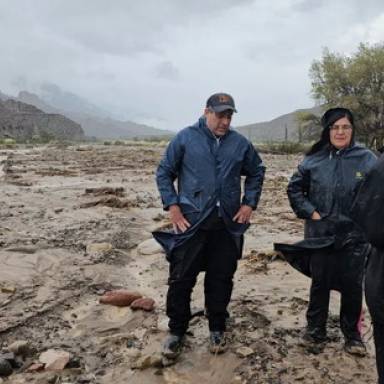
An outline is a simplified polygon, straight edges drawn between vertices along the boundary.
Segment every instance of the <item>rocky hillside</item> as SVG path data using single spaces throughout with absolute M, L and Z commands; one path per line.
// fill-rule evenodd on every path
M 25 91 L 19 91 L 18 100 L 35 106 L 48 113 L 60 113 L 68 117 L 82 126 L 86 136 L 102 139 L 130 139 L 136 137 L 143 138 L 152 136 L 155 137 L 166 137 L 173 136 L 175 132 L 159 129 L 142 124 L 139 124 L 132 121 L 123 121 L 111 118 L 108 114 L 82 99 L 73 94 L 63 92 L 57 87 L 51 87 L 49 94 L 46 90 L 40 95 Z
M 21 140 L 31 139 L 35 136 L 44 137 L 54 137 L 58 139 L 65 139 L 78 140 L 84 138 L 84 133 L 80 125 L 62 115 L 55 113 L 46 113 L 32 105 L 11 99 L 5 100 L 0 100 L 0 138 L 6 137 Z
M 319 116 L 322 112 L 321 107 L 316 107 L 308 109 L 300 109 L 290 113 L 282 115 L 268 122 L 262 122 L 236 127 L 235 129 L 251 140 L 257 142 L 280 141 L 288 140 L 291 141 L 298 141 L 298 125 L 296 119 L 296 112 L 305 112 L 312 113 Z

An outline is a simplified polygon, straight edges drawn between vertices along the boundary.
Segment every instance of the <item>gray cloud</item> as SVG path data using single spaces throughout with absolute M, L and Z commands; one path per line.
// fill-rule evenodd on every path
M 160 78 L 173 81 L 178 80 L 180 76 L 179 70 L 169 61 L 164 61 L 157 65 L 155 69 L 155 73 L 158 78 Z
M 0 5 L 0 91 L 14 94 L 22 88 L 39 92 L 41 84 L 51 83 L 121 117 L 138 119 L 143 122 L 153 122 L 164 128 L 178 129 L 195 120 L 201 112 L 207 95 L 219 90 L 230 92 L 235 96 L 239 110 L 234 122 L 240 124 L 270 119 L 292 110 L 312 105 L 308 72 L 311 61 L 320 57 L 324 46 L 341 53 L 353 53 L 360 41 L 376 42 L 384 40 L 384 5 L 381 0 L 366 0 L 363 4 L 358 0 L 305 0 L 211 0 L 201 1 L 159 0 L 128 1 L 84 0 L 80 1 L 68 0 L 1 0 Z

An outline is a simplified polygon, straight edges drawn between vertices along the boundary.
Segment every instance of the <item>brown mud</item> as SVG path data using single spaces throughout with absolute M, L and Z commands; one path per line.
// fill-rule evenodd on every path
M 288 179 L 300 159 L 292 155 L 263 155 L 268 170 L 261 201 L 246 237 L 245 251 L 236 273 L 228 335 L 230 350 L 223 355 L 213 356 L 207 350 L 207 321 L 203 316 L 192 319 L 183 354 L 173 366 L 163 367 L 159 358 L 161 342 L 165 336 L 167 320 L 164 311 L 168 265 L 162 252 L 151 239 L 151 230 L 167 224 L 167 217 L 162 210 L 154 180 L 154 171 L 164 149 L 160 146 L 98 146 L 62 147 L 0 150 L 0 182 L 2 194 L 0 205 L 0 347 L 4 351 L 16 340 L 28 340 L 32 351 L 24 361 L 24 365 L 3 381 L 7 383 L 31 384 L 60 383 L 140 384 L 185 383 L 313 383 L 375 383 L 374 352 L 371 339 L 367 344 L 369 356 L 362 358 L 347 355 L 343 350 L 343 342 L 338 326 L 339 295 L 333 293 L 329 323 L 329 342 L 320 350 L 300 345 L 300 336 L 304 323 L 310 281 L 294 270 L 272 252 L 272 242 L 293 242 L 302 238 L 302 222 L 296 219 L 289 207 L 285 192 Z M 109 290 L 119 288 L 136 291 L 157 301 L 154 312 L 134 311 L 128 307 L 117 307 L 99 304 L 99 297 Z M 70 368 L 55 372 L 43 371 L 28 373 L 25 369 L 49 348 L 71 353 Z M 193 294 L 193 307 L 200 310 L 204 307 L 201 276 Z M 371 336 L 369 317 L 367 313 L 364 325 L 365 340 Z

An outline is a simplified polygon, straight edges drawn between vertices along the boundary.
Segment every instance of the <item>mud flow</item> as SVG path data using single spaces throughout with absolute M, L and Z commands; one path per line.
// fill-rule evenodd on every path
M 12 374 L 1 379 L 4 383 L 53 384 L 95 383 L 100 384 L 162 384 L 207 383 L 234 384 L 257 383 L 281 384 L 290 383 L 376 383 L 376 374 L 369 316 L 365 315 L 363 328 L 369 356 L 362 358 L 347 355 L 343 350 L 343 341 L 338 324 L 339 296 L 333 293 L 328 328 L 329 341 L 321 348 L 310 348 L 300 342 L 304 324 L 310 281 L 294 270 L 272 251 L 274 242 L 293 242 L 302 238 L 302 222 L 296 219 L 289 206 L 285 191 L 289 177 L 299 162 L 300 156 L 263 154 L 267 169 L 262 199 L 246 235 L 245 252 L 237 270 L 228 326 L 229 350 L 221 356 L 208 353 L 208 324 L 204 316 L 197 316 L 192 319 L 182 355 L 173 365 L 165 366 L 159 353 L 162 341 L 167 334 L 167 319 L 164 312 L 168 265 L 160 248 L 151 238 L 151 230 L 167 225 L 167 216 L 162 209 L 154 180 L 154 172 L 164 150 L 164 145 L 152 145 L 43 147 L 0 151 L 0 182 L 2 194 L 0 205 L 0 360 L 9 362 Z M 152 312 L 98 303 L 101 296 L 114 289 L 125 289 L 155 300 L 155 307 Z M 194 289 L 192 305 L 195 311 L 204 308 L 202 275 Z

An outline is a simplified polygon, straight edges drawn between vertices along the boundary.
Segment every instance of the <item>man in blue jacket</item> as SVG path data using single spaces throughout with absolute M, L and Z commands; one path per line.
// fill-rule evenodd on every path
M 180 131 L 170 143 L 157 169 L 156 178 L 164 209 L 168 211 L 173 227 L 173 233 L 154 232 L 154 236 L 164 247 L 170 265 L 167 300 L 167 312 L 170 332 L 163 346 L 163 355 L 168 358 L 175 358 L 180 353 L 184 336 L 191 316 L 190 305 L 191 294 L 200 270 L 206 270 L 204 285 L 205 302 L 210 332 L 210 352 L 215 353 L 225 352 L 226 346 L 224 334 L 227 315 L 227 309 L 231 296 L 233 284 L 232 280 L 237 267 L 237 261 L 241 256 L 244 231 L 248 228 L 252 212 L 257 206 L 261 193 L 265 169 L 259 156 L 251 142 L 238 133 L 230 129 L 232 115 L 236 110 L 233 98 L 226 93 L 217 93 L 208 98 L 203 115 L 197 123 Z M 241 200 L 241 176 L 245 176 L 243 196 Z M 177 179 L 177 190 L 173 184 Z

